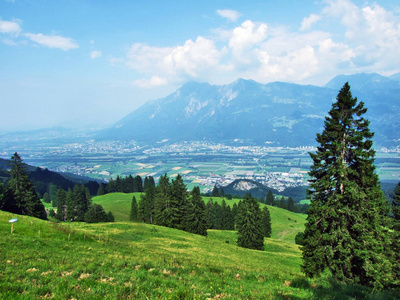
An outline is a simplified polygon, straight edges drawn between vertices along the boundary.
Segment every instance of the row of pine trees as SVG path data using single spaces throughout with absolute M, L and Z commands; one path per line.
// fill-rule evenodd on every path
M 70 189 L 67 191 L 61 188 L 58 189 L 56 199 L 57 208 L 57 212 L 54 217 L 60 221 L 84 221 L 89 223 L 106 222 L 114 222 L 114 217 L 110 210 L 107 215 L 102 206 L 98 204 L 92 203 L 90 193 L 87 187 L 82 184 L 76 184 L 72 190 Z

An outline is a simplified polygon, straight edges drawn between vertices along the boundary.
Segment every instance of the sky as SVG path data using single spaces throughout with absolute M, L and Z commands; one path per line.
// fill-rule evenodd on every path
M 261 83 L 281 81 L 322 86 L 337 75 L 374 72 L 387 76 L 400 72 L 400 2 L 395 0 L 366 1 L 352 0 L 281 0 L 248 1 L 230 0 L 196 0 L 192 1 L 132 0 L 0 0 L 0 133 L 60 126 L 80 128 L 109 126 L 150 100 L 167 96 L 188 81 L 207 82 L 218 85 L 231 83 L 239 78 L 251 79 Z

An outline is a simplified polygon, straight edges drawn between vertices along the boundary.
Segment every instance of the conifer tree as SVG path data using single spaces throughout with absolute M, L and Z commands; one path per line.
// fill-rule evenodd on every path
M 103 207 L 99 204 L 91 204 L 89 208 L 85 214 L 84 217 L 85 222 L 90 223 L 107 222 L 107 215 L 105 212 Z
M 144 192 L 143 188 L 143 184 L 141 176 L 137 175 L 134 179 L 134 192 Z
M 117 192 L 123 192 L 123 184 L 122 180 L 119 175 L 118 175 L 115 181 L 116 191 Z
M 214 229 L 213 222 L 214 218 L 213 203 L 214 205 L 212 198 L 206 203 L 206 214 L 207 228 L 210 229 Z
M 234 218 L 231 207 L 229 205 L 227 206 L 226 215 L 227 219 L 226 220 L 226 230 L 234 230 Z
M 141 196 L 138 207 L 139 213 L 139 219 L 143 222 L 151 224 L 153 224 L 155 220 L 154 221 L 155 207 L 155 195 L 156 191 L 154 187 L 149 187 L 147 191 L 145 193 L 141 194 Z
M 262 212 L 261 217 L 263 233 L 263 236 L 268 238 L 271 237 L 271 220 L 270 213 L 266 205 L 263 209 Z
M 278 207 L 279 207 L 283 209 L 287 209 L 287 207 L 284 196 L 282 196 L 279 202 Z
M 66 211 L 67 205 L 66 207 L 67 199 L 67 195 L 66 191 L 61 188 L 59 188 L 57 192 L 57 210 L 56 219 L 58 219 L 60 221 L 65 221 L 66 219 Z
M 219 229 L 224 230 L 228 230 L 229 226 L 229 219 L 230 217 L 227 205 L 225 200 L 222 200 L 220 211 L 220 216 L 221 228 Z
M 259 207 L 259 203 L 252 197 L 246 196 L 239 206 L 238 213 L 236 220 L 238 233 L 238 238 L 237 240 L 238 246 L 251 249 L 260 250 L 264 250 L 264 237 L 261 218 L 261 212 Z
M 170 227 L 179 229 L 183 229 L 183 218 L 184 214 L 185 206 L 188 205 L 187 200 L 188 193 L 187 192 L 186 187 L 180 174 L 179 173 L 175 179 L 176 180 L 172 180 L 171 191 L 171 203 L 170 201 L 171 209 L 171 226 Z
M 45 192 L 43 196 L 43 202 L 47 203 L 51 203 L 51 199 L 49 193 Z
M 100 183 L 97 193 L 97 196 L 101 196 L 105 194 L 106 193 L 105 188 L 103 183 Z
M 266 197 L 266 204 L 269 205 L 273 206 L 274 204 L 274 200 L 275 202 L 273 194 L 271 190 L 269 190 Z
M 372 148 L 372 140 L 373 135 L 368 128 L 369 122 L 362 116 L 367 112 L 363 102 L 357 103 L 357 98 L 352 97 L 349 84 L 347 82 L 340 91 L 326 118 L 322 134 L 318 134 L 316 139 L 319 144 L 316 153 L 310 153 L 313 163 L 310 169 L 310 187 L 308 191 L 308 197 L 311 201 L 311 206 L 309 210 L 304 237 L 303 256 L 303 269 L 307 276 L 318 276 L 327 268 L 335 279 L 345 283 L 358 284 L 380 288 L 386 285 L 391 279 L 391 264 L 384 250 L 389 248 L 388 235 L 386 231 L 388 207 L 380 188 L 380 184 L 373 164 L 375 152 Z
M 68 221 L 72 221 L 74 220 L 75 212 L 75 206 L 74 199 L 73 197 L 71 188 L 68 188 L 67 193 L 66 191 L 66 196 L 65 207 L 66 205 L 65 214 L 65 220 Z
M 392 256 L 393 268 L 393 286 L 398 287 L 400 286 L 400 263 L 399 265 L 400 259 L 400 181 L 395 188 L 395 194 L 392 201 L 391 210 L 393 218 L 392 221 L 392 227 L 393 231 L 392 236 L 392 250 L 391 250 L 393 257 Z
M 287 210 L 288 210 L 292 212 L 295 212 L 296 211 L 296 207 L 294 201 L 295 200 L 291 197 L 289 197 L 287 203 L 287 208 L 286 206 Z
M 137 201 L 135 196 L 133 196 L 131 204 L 131 207 L 129 220 L 135 222 L 139 220 L 138 217 L 138 206 Z
M 145 192 L 148 187 L 149 183 L 149 178 L 146 176 L 144 180 L 144 185 L 143 186 Z
M 400 232 L 400 182 L 396 185 L 395 192 L 394 190 L 395 195 L 394 195 L 391 208 L 393 217 L 393 229 L 399 232 Z
M 114 222 L 115 220 L 114 216 L 110 210 L 107 214 L 107 222 Z
M 57 207 L 57 193 L 58 187 L 56 185 L 52 184 L 50 184 L 49 189 L 49 194 L 51 201 L 53 207 Z
M 11 212 L 35 217 L 47 220 L 47 215 L 44 206 L 40 200 L 34 188 L 33 184 L 29 181 L 27 169 L 25 164 L 19 155 L 15 153 L 9 162 L 10 172 L 11 177 L 6 186 L 4 198 L 1 209 L 7 211 Z
M 155 204 L 154 202 L 155 210 L 155 223 L 161 226 L 172 227 L 171 218 L 172 213 L 171 200 L 171 184 L 168 177 L 166 173 L 162 176 L 160 176 L 158 186 L 156 187 Z M 155 188 L 150 178 L 149 179 L 148 184 L 146 190 Z
M 116 181 L 112 178 L 111 177 L 106 187 L 106 192 L 109 193 L 113 193 L 117 192 L 117 190 Z
M 134 191 L 135 179 L 131 176 L 133 175 L 129 175 L 126 179 L 125 177 L 123 188 L 124 188 L 123 192 L 126 193 L 132 193 L 136 191 Z
M 220 191 L 220 195 L 223 199 L 225 196 L 225 192 L 223 188 L 224 187 L 221 187 Z
M 213 204 L 212 211 L 213 209 L 212 215 L 212 219 L 213 229 L 221 230 L 223 227 L 223 217 L 222 206 L 217 202 L 213 202 Z
M 214 185 L 211 195 L 213 197 L 220 197 L 220 194 L 218 189 L 216 185 Z
M 237 216 L 238 210 L 238 206 L 235 202 L 232 207 L 231 213 L 232 215 L 232 219 L 233 225 L 232 230 L 235 230 L 235 226 L 236 228 L 235 223 L 236 225 L 235 221 Z
M 154 179 L 151 175 L 150 177 L 149 175 L 148 180 L 149 178 L 148 183 L 149 185 L 155 187 L 156 186 L 155 183 Z
M 195 228 L 193 232 L 200 235 L 207 236 L 207 230 L 206 209 L 205 204 L 200 194 L 200 190 L 199 187 L 194 187 L 191 193 L 191 200 L 193 207 L 194 216 L 194 220 L 191 222 L 195 225 L 193 227 Z
M 84 221 L 85 219 L 85 215 L 89 208 L 91 204 L 91 201 L 90 194 L 87 188 L 82 184 L 81 185 L 77 184 L 74 187 L 72 195 L 73 199 L 74 197 L 75 211 L 75 216 L 74 220 L 77 221 Z
M 195 187 L 191 193 L 191 197 L 186 201 L 186 205 L 183 207 L 184 211 L 182 225 L 182 229 L 189 232 L 206 236 L 207 234 L 207 225 L 205 213 L 205 205 L 201 197 L 199 188 Z
M 5 197 L 4 196 L 4 186 L 0 178 L 0 209 L 2 209 Z

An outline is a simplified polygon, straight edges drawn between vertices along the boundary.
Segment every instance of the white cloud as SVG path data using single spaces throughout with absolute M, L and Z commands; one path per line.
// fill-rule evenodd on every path
M 0 20 L 0 33 L 10 34 L 14 35 L 18 35 L 22 30 L 20 26 L 18 21 L 6 21 Z
M 91 60 L 92 59 L 98 58 L 102 56 L 102 52 L 97 50 L 93 50 L 95 51 L 91 51 L 90 56 Z
M 241 14 L 239 12 L 232 10 L 225 9 L 223 10 L 217 10 L 217 14 L 222 17 L 226 19 L 231 22 L 235 22 L 236 21 L 240 18 Z
M 233 56 L 237 63 L 242 64 L 251 64 L 253 60 L 254 56 L 248 53 L 250 49 L 257 48 L 267 37 L 267 32 L 268 26 L 264 23 L 257 25 L 248 19 L 247 21 L 243 22 L 240 26 L 233 29 L 231 38 L 229 40 L 229 47 L 232 51 Z
M 253 45 L 262 42 L 267 36 L 267 25 L 264 23 L 257 26 L 256 24 L 249 20 L 247 20 L 241 24 L 241 26 L 235 28 L 232 33 L 232 36 L 229 41 L 229 46 L 235 51 L 239 51 L 245 48 L 249 48 Z
M 127 54 L 127 65 L 140 72 L 146 74 L 161 74 L 153 78 L 153 83 L 156 78 L 168 78 L 168 82 L 178 82 L 190 79 L 200 79 L 205 77 L 212 70 L 218 67 L 220 60 L 221 52 L 216 49 L 213 41 L 199 36 L 196 41 L 188 40 L 182 45 L 174 47 L 154 47 L 139 43 L 133 44 Z
M 148 79 L 142 79 L 134 81 L 134 85 L 138 86 L 142 88 L 150 88 L 167 85 L 168 82 L 167 79 L 158 77 L 159 76 L 154 76 L 150 78 L 152 79 L 146 80 Z
M 400 57 L 397 52 L 400 46 L 400 17 L 385 9 L 377 4 L 370 6 L 359 7 L 348 0 L 341 0 L 339 1 L 329 1 L 327 6 L 323 12 L 327 18 L 335 18 L 339 19 L 342 26 L 344 26 L 343 42 L 353 49 L 355 54 L 352 60 L 354 64 L 354 69 L 358 71 L 369 72 L 387 72 L 394 69 L 400 70 Z
M 309 17 L 305 17 L 302 22 L 301 25 L 300 29 L 301 31 L 305 31 L 310 29 L 312 25 L 320 20 L 321 20 L 321 16 L 315 14 L 311 14 Z
M 66 51 L 77 48 L 79 47 L 77 43 L 72 39 L 57 35 L 44 35 L 40 33 L 36 34 L 30 33 L 26 33 L 25 36 L 32 41 L 38 44 L 51 48 L 57 48 Z

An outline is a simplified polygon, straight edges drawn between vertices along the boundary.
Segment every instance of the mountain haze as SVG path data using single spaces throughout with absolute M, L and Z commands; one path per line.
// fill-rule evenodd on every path
M 148 102 L 122 119 L 109 129 L 102 131 L 99 136 L 103 139 L 135 140 L 149 142 L 154 142 L 167 139 L 173 142 L 187 140 L 206 140 L 218 142 L 227 142 L 237 140 L 242 140 L 250 143 L 261 144 L 267 143 L 276 146 L 295 146 L 315 144 L 316 133 L 322 130 L 324 119 L 343 84 L 348 81 L 352 88 L 352 92 L 360 101 L 364 101 L 368 110 L 367 117 L 371 122 L 370 128 L 376 132 L 375 141 L 381 145 L 395 145 L 400 127 L 399 115 L 400 109 L 400 82 L 377 74 L 357 74 L 347 76 L 343 75 L 336 77 L 323 87 L 277 82 L 261 84 L 251 80 L 239 79 L 230 84 L 220 86 L 203 83 L 189 82 L 167 97 Z

